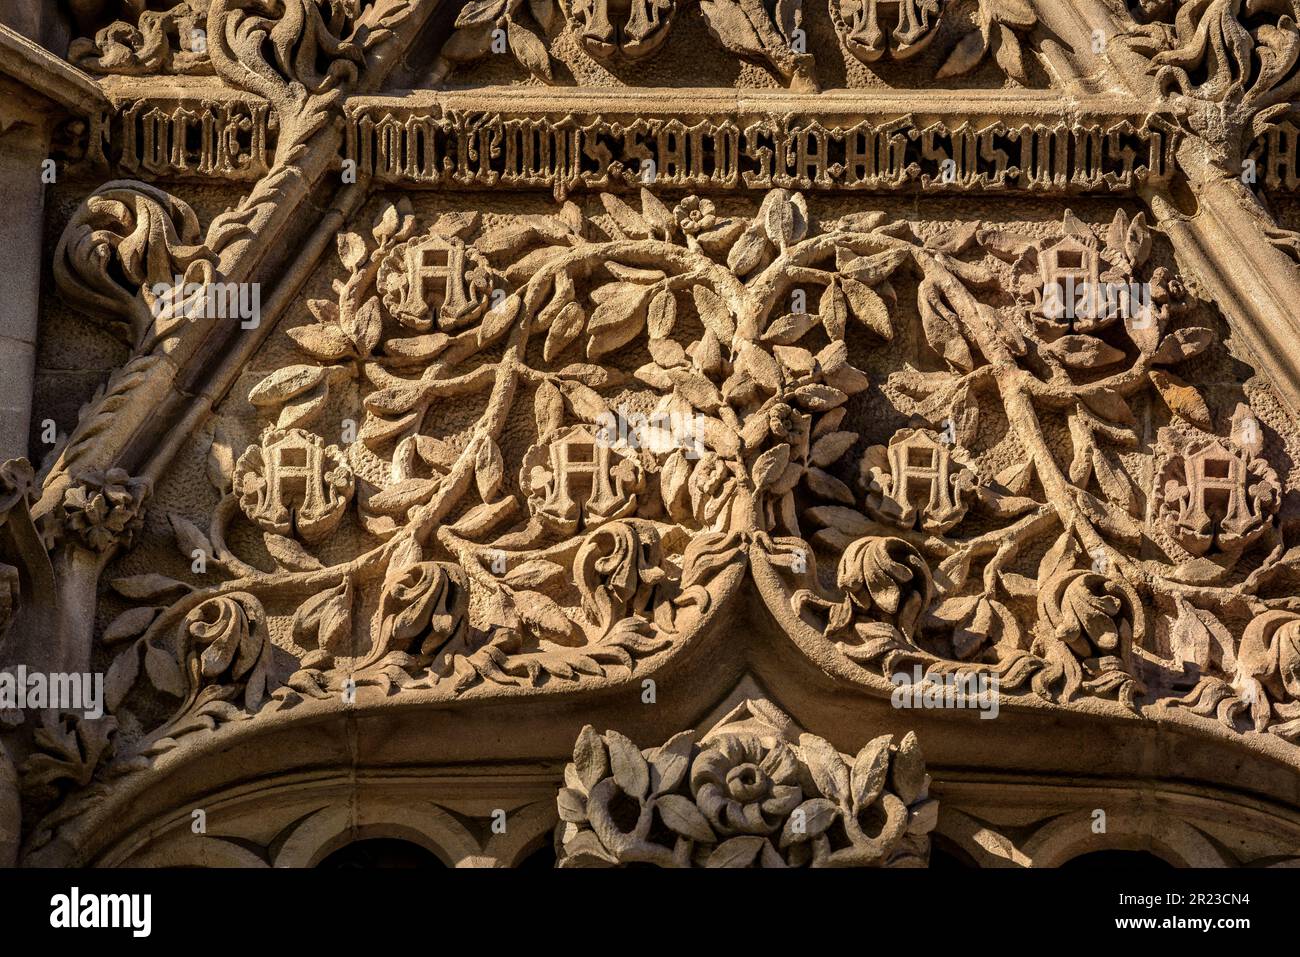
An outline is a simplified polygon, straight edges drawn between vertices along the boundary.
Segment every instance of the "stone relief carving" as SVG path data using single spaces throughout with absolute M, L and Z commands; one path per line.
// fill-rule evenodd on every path
M 96 32 L 94 39 L 82 38 L 74 40 L 68 52 L 68 60 L 89 72 L 101 74 L 144 75 L 154 74 L 207 75 L 214 71 L 207 53 L 207 40 L 205 31 L 208 0 L 185 0 L 164 11 L 138 9 L 136 23 L 120 19 Z
M 803 0 L 781 0 L 771 5 L 752 0 L 699 0 L 699 13 L 711 37 L 729 54 L 767 66 L 792 91 L 814 92 L 819 88 L 815 60 L 808 48 Z M 483 0 L 465 5 L 455 22 L 456 30 L 443 47 L 429 80 L 435 84 L 443 82 L 456 65 L 469 63 L 493 53 L 508 52 L 529 73 L 549 83 L 557 82 L 549 40 L 558 31 L 562 13 L 554 0 L 530 0 L 526 8 L 521 0 Z M 864 63 L 873 64 L 887 55 L 901 62 L 922 53 L 933 41 L 948 10 L 963 6 L 943 0 L 830 0 L 820 13 L 829 16 L 846 51 Z M 577 0 L 566 13 L 567 25 L 590 57 L 610 64 L 647 59 L 663 45 L 686 0 L 638 0 L 613 5 L 606 0 Z M 959 37 L 939 68 L 940 80 L 972 73 L 992 55 L 998 69 L 1017 83 L 1030 83 L 1024 48 L 1026 36 L 1039 25 L 1038 16 L 1026 0 L 977 0 L 970 29 Z
M 242 452 L 214 438 L 209 473 L 226 498 L 206 532 L 177 514 L 171 518 L 182 555 L 200 552 L 229 582 L 200 588 L 177 581 L 117 581 L 118 591 L 149 601 L 182 596 L 111 630 L 133 644 L 114 667 L 115 703 L 132 691 L 141 654 L 169 647 L 174 665 L 149 671 L 184 676 L 186 623 L 222 608 L 221 620 L 262 621 L 261 605 L 293 592 L 307 595 L 292 628 L 304 645 L 299 670 L 249 698 L 283 707 L 336 692 L 344 682 L 461 694 L 475 688 L 595 682 L 681 642 L 713 601 L 719 572 L 757 553 L 781 572 L 784 594 L 768 594 L 865 672 L 884 677 L 909 666 L 996 674 L 1005 690 L 1064 703 L 1081 694 L 1113 698 L 1136 712 L 1145 689 L 1133 653 L 1153 640 L 1148 609 L 1195 597 L 1199 614 L 1244 601 L 1267 608 L 1267 582 L 1286 568 L 1273 518 L 1280 490 L 1274 471 L 1252 451 L 1229 452 L 1199 391 L 1170 371 L 1213 347 L 1210 330 L 1185 323 L 1186 293 L 1177 277 L 1149 263 L 1153 241 L 1144 218 L 1119 211 L 1103 230 L 1066 213 L 1054 236 L 975 227 L 936 239 L 866 211 L 819 224 L 802 194 L 773 189 L 752 218 L 720 216 L 711 201 L 690 196 L 671 208 L 644 190 L 639 210 L 607 193 L 599 227 L 571 202 L 554 217 L 526 216 L 484 231 L 475 215 L 450 213 L 422 227 L 405 203 L 385 205 L 367 232 L 340 233 L 337 299 L 309 302 L 315 321 L 289 332 L 308 361 L 275 370 L 247 396 L 270 422 L 259 443 Z M 914 283 L 922 337 L 937 367 L 892 372 L 889 385 L 911 395 L 917 425 L 863 451 L 845 416 L 871 380 L 850 361 L 849 337 L 886 344 L 899 336 L 898 283 Z M 365 554 L 328 566 L 303 548 L 333 533 L 353 506 L 354 520 L 380 541 Z M 337 448 L 321 438 L 334 389 L 363 381 L 355 440 Z M 981 420 L 1002 410 L 1014 462 L 994 475 L 977 465 Z M 458 436 L 434 435 L 437 408 L 480 395 L 478 423 Z M 231 524 L 243 518 L 261 528 L 274 571 L 229 547 Z M 1130 406 L 1139 400 L 1163 406 L 1174 424 L 1144 450 Z M 1141 280 L 1151 298 L 1053 303 L 1061 288 L 1130 290 Z M 606 395 L 634 384 L 655 401 L 651 415 L 631 420 Z M 526 400 L 535 440 L 521 455 L 498 444 Z M 1196 556 L 1136 559 L 1128 548 L 1145 533 Z M 1161 477 L 1148 523 L 1135 449 Z M 1043 438 L 1047 415 L 1063 416 L 1072 451 L 1064 457 Z M 647 359 L 630 378 L 602 358 L 641 348 Z M 1245 551 L 1274 550 L 1245 580 L 1233 574 Z M 357 596 L 380 587 L 379 615 L 367 626 Z M 830 591 L 817 573 L 818 554 L 838 567 Z M 785 312 L 796 290 L 817 307 Z
M 926 866 L 930 833 L 937 820 L 938 802 L 928 797 L 929 781 L 917 736 L 909 732 L 897 743 L 887 734 L 869 741 L 851 758 L 823 739 L 807 733 L 789 739 L 769 719 L 772 706 L 763 700 L 743 703 L 706 735 L 686 730 L 657 748 L 643 750 L 615 730 L 599 735 L 589 724 L 580 732 L 558 799 L 557 855 L 559 867 L 601 867 L 649 864 L 661 867 L 885 867 Z
M 1244 398 L 1234 415 L 1174 370 L 1222 350 L 1181 275 L 1153 253 L 1152 227 L 1133 208 L 1024 231 L 972 222 L 943 233 L 865 209 L 824 219 L 816 198 L 849 135 L 814 121 L 746 129 L 643 128 L 622 143 L 664 152 L 709 135 L 719 152 L 748 140 L 772 165 L 704 179 L 687 148 L 656 190 L 567 202 L 561 168 L 538 169 L 513 150 L 536 130 L 509 119 L 438 118 L 447 158 L 488 142 L 475 167 L 398 165 L 399 150 L 370 152 L 380 125 L 341 105 L 404 35 L 411 3 L 189 3 L 107 28 L 77 50 L 86 68 L 105 73 L 206 73 L 275 107 L 261 140 L 270 167 L 245 199 L 201 230 L 191 206 L 157 187 L 122 180 L 100 187 L 74 215 L 56 251 L 56 282 L 72 304 L 113 327 L 134 350 L 43 473 L 38 525 L 26 517 L 27 492 L 0 499 L 0 528 L 30 554 L 0 550 L 0 629 L 33 606 L 23 575 L 75 553 L 83 585 L 136 540 L 151 479 L 112 467 L 109 446 L 147 415 L 140 398 L 171 377 L 196 338 L 179 303 L 153 301 L 154 284 L 181 275 L 202 287 L 253 275 L 269 225 L 338 157 L 336 120 L 350 123 L 343 158 L 379 157 L 364 171 L 389 184 L 447 176 L 458 185 L 556 186 L 556 215 L 447 213 L 424 221 L 401 201 L 339 233 L 333 297 L 308 302 L 313 321 L 286 329 L 302 356 L 245 393 L 266 427 L 250 440 L 214 430 L 207 471 L 221 500 L 203 527 L 177 512 L 166 516 L 182 557 L 202 556 L 203 577 L 116 576 L 110 586 L 132 605 L 93 638 L 112 654 L 107 720 L 43 719 L 22 772 L 30 794 L 93 797 L 195 735 L 361 690 L 444 698 L 581 691 L 644 675 L 686 643 L 748 572 L 797 644 L 834 651 L 837 677 L 879 692 L 896 670 L 997 676 L 1004 695 L 1066 707 L 1083 695 L 1148 718 L 1185 710 L 1235 729 L 1300 740 L 1285 459 L 1262 440 L 1273 429 Z M 565 862 L 816 866 L 921 861 L 934 816 L 915 739 L 872 741 L 851 760 L 817 737 L 793 742 L 753 728 L 679 737 L 648 753 L 613 733 L 583 732 L 560 806 Z M 853 128 L 891 157 L 899 184 L 958 156 L 960 189 L 1011 179 L 1010 141 L 1031 155 L 1075 146 L 1076 171 L 1016 169 L 1044 192 L 1129 191 L 1174 174 L 1172 131 L 1125 124 L 1018 133 L 1002 128 Z M 1162 88 L 1250 107 L 1257 135 L 1281 114 L 1287 21 L 1245 32 L 1237 4 L 1184 5 L 1172 27 L 1144 29 Z M 950 5 L 926 0 L 831 5 L 844 44 L 865 62 L 920 54 Z M 704 2 L 700 11 L 727 50 L 765 60 L 794 89 L 812 88 L 811 72 L 790 48 L 800 8 Z M 942 67 L 950 77 L 992 58 L 1009 78 L 1025 82 L 1024 36 L 1040 24 L 1028 3 L 978 3 L 975 24 Z M 575 6 L 587 51 L 606 58 L 651 56 L 672 26 L 676 6 Z M 496 28 L 529 71 L 547 77 L 557 7 L 494 3 L 466 6 L 460 27 Z M 917 336 L 925 362 L 867 376 L 859 345 L 881 352 Z M 874 388 L 909 420 L 868 436 L 859 409 Z M 701 193 L 738 187 L 771 190 L 747 209 Z M 330 541 L 342 527 L 362 530 L 368 549 L 341 557 Z M 1052 290 L 1137 290 L 1144 294 L 1063 303 Z M 457 433 L 436 427 L 449 405 L 474 409 L 475 422 Z M 635 186 L 635 173 L 608 167 L 586 189 Z M 784 834 L 800 807 L 816 822 L 806 841 Z M 1164 671 L 1194 664 L 1194 682 L 1170 693 Z M 206 15 L 209 56 L 184 52 Z M 1132 414 L 1140 405 L 1165 426 L 1152 438 Z M 194 159 L 172 151 L 151 173 L 174 172 Z M 165 718 L 135 706 L 158 695 L 175 706 Z M 544 130 L 581 151 L 575 123 Z M 1164 645 L 1175 638 L 1194 650 L 1181 662 Z M 347 222 L 362 200 L 330 213 Z M 619 402 L 641 401 L 632 424 Z

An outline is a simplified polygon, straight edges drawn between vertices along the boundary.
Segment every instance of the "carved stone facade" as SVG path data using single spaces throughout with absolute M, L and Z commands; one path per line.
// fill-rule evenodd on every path
M 101 676 L 102 708 L 0 697 L 0 864 L 314 866 L 359 840 L 403 839 L 452 866 L 697 867 L 1056 866 L 1096 851 L 1144 853 L 1179 866 L 1300 865 L 1300 235 L 1299 1 L 1061 0 L 528 0 L 72 1 L 0 29 L 0 128 L 25 216 L 0 249 L 44 250 L 4 318 L 0 486 L 0 676 Z

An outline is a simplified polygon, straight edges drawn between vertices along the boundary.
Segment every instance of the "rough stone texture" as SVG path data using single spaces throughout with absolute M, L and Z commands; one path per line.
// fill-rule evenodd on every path
M 0 715 L 0 850 L 25 864 L 315 866 L 358 840 L 397 837 L 454 866 L 926 866 L 1056 866 L 1096 850 L 1139 851 L 1185 867 L 1300 864 L 1300 358 L 1298 354 L 1300 119 L 1292 115 L 1299 7 L 1052 0 L 592 3 L 290 0 L 265 17 L 228 0 L 71 3 L 67 64 L 16 40 L 1 49 L 35 64 L 24 94 L 51 119 L 2 126 L 16 145 L 11 224 L 45 263 L 42 276 L 6 273 L 5 368 L 0 404 L 14 409 L 0 482 L 0 666 L 104 674 L 107 714 L 94 719 L 54 707 Z M 59 180 L 46 190 L 27 166 L 51 150 Z

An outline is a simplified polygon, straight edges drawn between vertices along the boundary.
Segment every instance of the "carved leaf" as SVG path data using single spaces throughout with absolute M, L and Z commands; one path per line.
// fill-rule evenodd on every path
M 981 29 L 976 29 L 963 36 L 936 75 L 937 79 L 944 80 L 967 73 L 976 68 L 984 57 L 988 50 L 988 35 Z
M 692 294 L 701 321 L 707 330 L 713 333 L 719 343 L 731 343 L 735 332 L 735 325 L 730 313 L 722 299 L 710 289 L 701 285 L 697 285 L 692 288 Z
M 799 743 L 806 765 L 814 783 L 822 795 L 842 806 L 848 806 L 851 799 L 850 778 L 849 769 L 837 751 L 825 740 L 807 733 L 800 735 Z
M 594 390 L 574 380 L 564 380 L 560 386 L 574 414 L 584 422 L 599 424 L 611 414 L 608 405 Z
M 586 323 L 586 313 L 577 302 L 571 302 L 561 310 L 551 326 L 544 347 L 543 357 L 546 362 L 551 362 L 567 348 L 580 334 Z
M 1087 394 L 1082 397 L 1083 404 L 1091 411 L 1104 420 L 1131 427 L 1137 424 L 1130 404 L 1121 396 L 1113 390 L 1106 389 Z
M 616 731 L 610 730 L 604 735 L 608 746 L 611 769 L 615 781 L 624 792 L 633 798 L 643 798 L 647 796 L 649 785 L 649 770 L 645 759 L 636 745 L 627 738 Z
M 120 654 L 113 662 L 104 680 L 104 703 L 109 712 L 115 712 L 123 701 L 138 678 L 140 663 L 140 646 L 137 644 Z
M 522 301 L 520 295 L 516 293 L 504 299 L 487 311 L 479 328 L 478 339 L 480 346 L 493 341 L 503 333 L 514 321 L 519 312 Z
M 587 324 L 587 329 L 590 334 L 586 352 L 587 358 L 593 361 L 620 348 L 636 337 L 644 326 L 649 288 L 635 283 L 619 283 L 609 296 L 598 304 Z
M 355 272 L 368 255 L 368 250 L 365 242 L 359 234 L 349 231 L 338 233 L 336 240 L 339 258 L 343 266 L 350 272 Z
M 214 431 L 207 459 L 207 474 L 210 482 L 220 493 L 229 490 L 233 478 L 235 462 L 233 451 L 219 423 Z
M 536 394 L 534 406 L 539 441 L 545 441 L 548 436 L 563 425 L 564 413 L 564 401 L 560 390 L 548 380 L 539 384 Z
M 764 838 L 753 835 L 745 835 L 731 838 L 716 847 L 706 862 L 706 868 L 745 868 L 750 866 L 767 843 Z
M 112 621 L 99 639 L 103 645 L 110 646 L 140 635 L 152 624 L 160 609 L 153 607 L 139 607 L 127 610 Z
M 817 466 L 828 466 L 839 460 L 857 440 L 859 433 L 842 431 L 831 433 L 820 438 L 814 445 L 810 454 L 810 460 Z
M 655 293 L 650 302 L 648 313 L 648 320 L 647 324 L 650 337 L 657 340 L 666 339 L 671 333 L 675 324 L 677 307 L 675 296 L 671 290 L 664 288 Z
M 139 600 L 159 600 L 192 591 L 191 586 L 171 578 L 155 573 L 150 573 L 137 576 L 117 579 L 111 582 L 111 587 L 123 597 Z
M 294 571 L 303 571 L 318 570 L 324 567 L 320 561 L 305 550 L 303 546 L 295 540 L 270 532 L 265 532 L 264 539 L 266 549 L 273 559 L 284 568 Z
M 485 504 L 494 501 L 500 490 L 504 477 L 504 464 L 500 450 L 496 442 L 489 437 L 480 443 L 475 456 L 475 468 L 476 486 Z
M 728 0 L 701 0 L 700 8 L 710 32 L 728 51 L 746 56 L 760 55 L 764 53 L 764 46 L 757 32 L 742 11 L 739 4 Z
M 543 78 L 549 83 L 553 80 L 550 58 L 545 45 L 532 31 L 521 25 L 512 18 L 507 17 L 507 37 L 510 48 L 521 64 L 533 74 Z
M 255 406 L 264 406 L 277 405 L 318 386 L 325 380 L 326 370 L 318 366 L 293 365 L 278 370 L 272 373 L 250 391 L 248 401 Z
M 752 471 L 752 479 L 755 489 L 760 491 L 765 489 L 783 474 L 789 462 L 791 450 L 789 444 L 782 444 L 768 450 L 759 456 L 755 462 Z
M 195 551 L 200 552 L 210 560 L 213 556 L 213 548 L 207 537 L 190 521 L 175 513 L 169 513 L 168 517 L 180 553 L 187 561 L 192 559 Z
M 863 283 L 852 279 L 844 279 L 843 286 L 845 295 L 854 315 L 874 333 L 887 341 L 893 341 L 894 329 L 887 305 L 876 292 Z
M 1084 369 L 1102 368 L 1123 361 L 1126 355 L 1121 351 L 1092 336 L 1086 335 L 1067 335 L 1046 346 L 1045 351 L 1053 355 L 1068 368 Z
M 652 232 L 650 224 L 646 222 L 644 218 L 621 199 L 611 193 L 600 193 L 600 200 L 606 211 L 614 221 L 616 227 L 626 238 L 639 239 L 646 239 L 651 237 Z
M 1177 330 L 1163 340 L 1152 359 L 1153 363 L 1159 365 L 1171 365 L 1186 361 L 1199 355 L 1208 349 L 1215 341 L 1214 333 L 1209 329 L 1202 326 Z
M 825 289 L 819 304 L 819 318 L 829 338 L 843 340 L 847 324 L 847 305 L 838 281 L 832 281 Z
M 1149 374 L 1150 379 L 1165 403 L 1174 414 L 1206 430 L 1212 429 L 1212 417 L 1207 405 L 1197 389 L 1171 373 L 1163 370 L 1151 370 Z
M 865 808 L 873 804 L 883 791 L 888 770 L 890 754 L 889 749 L 892 742 L 892 735 L 887 734 L 873 739 L 858 752 L 851 773 L 851 787 L 854 809 Z
M 145 669 L 151 683 L 160 691 L 178 697 L 183 697 L 186 691 L 186 685 L 179 664 L 169 652 L 146 641 L 144 659 Z
M 712 843 L 716 838 L 707 820 L 694 802 L 684 796 L 669 794 L 661 797 L 656 801 L 656 806 L 664 822 L 674 833 L 698 843 Z
M 643 186 L 640 192 L 643 218 L 652 226 L 653 234 L 666 239 L 670 238 L 677 228 L 676 220 L 668 208 L 647 189 Z
M 825 832 L 842 812 L 834 802 L 825 798 L 814 798 L 800 804 L 787 820 L 780 839 L 780 845 L 783 849 L 792 845 L 809 841 Z M 797 825 L 802 822 L 802 829 Z
M 818 323 L 820 317 L 811 313 L 792 313 L 777 318 L 770 323 L 761 337 L 762 341 L 778 345 L 790 345 L 801 339 L 812 327 Z
M 1027 85 L 1029 80 L 1025 66 L 1022 45 L 1012 30 L 1004 24 L 998 24 L 995 57 L 998 64 L 1006 75 L 1023 85 Z

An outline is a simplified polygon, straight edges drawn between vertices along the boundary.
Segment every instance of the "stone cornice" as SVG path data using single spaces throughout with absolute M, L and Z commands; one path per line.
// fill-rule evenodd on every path
M 96 81 L 86 74 L 8 27 L 0 25 L 0 75 L 20 83 L 27 90 L 78 115 L 90 115 L 109 107 L 109 102 Z

